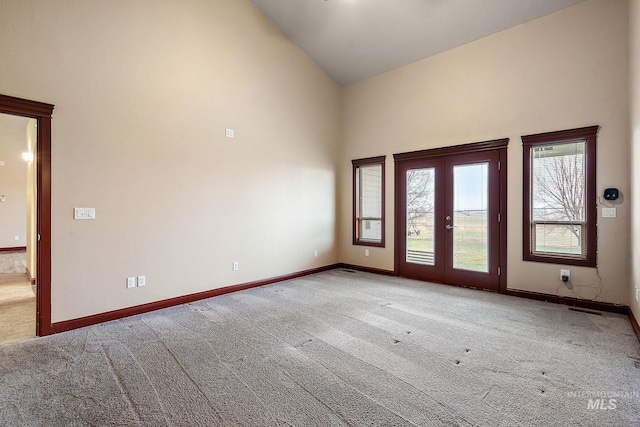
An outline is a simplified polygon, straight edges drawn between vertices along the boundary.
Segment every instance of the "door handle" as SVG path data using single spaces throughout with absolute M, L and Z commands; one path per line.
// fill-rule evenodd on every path
M 447 224 L 445 228 L 448 230 L 450 230 L 456 228 L 456 226 L 453 226 L 449 224 Z

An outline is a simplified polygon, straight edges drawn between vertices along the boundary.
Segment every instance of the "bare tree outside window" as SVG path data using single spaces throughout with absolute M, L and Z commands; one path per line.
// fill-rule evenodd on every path
M 580 141 L 537 147 L 533 148 L 533 216 L 535 231 L 536 250 L 543 252 L 563 252 L 579 254 L 584 252 L 585 199 L 585 143 Z
M 407 232 L 411 234 L 419 235 L 422 228 L 426 225 L 425 221 L 428 221 L 427 215 L 433 215 L 434 201 L 434 171 L 432 167 L 427 169 L 412 169 L 407 171 Z
M 435 235 L 435 220 L 434 216 L 435 200 L 435 169 L 431 168 L 409 169 L 406 174 L 406 193 L 407 248 L 406 261 L 430 265 L 434 265 Z

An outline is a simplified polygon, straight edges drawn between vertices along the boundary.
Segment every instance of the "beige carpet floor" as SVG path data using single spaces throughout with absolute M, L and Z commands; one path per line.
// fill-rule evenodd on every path
M 36 332 L 36 297 L 26 274 L 10 273 L 0 273 L 0 343 L 10 342 L 27 338 L 34 337 Z
M 599 315 L 570 311 L 568 307 L 473 290 L 337 269 L 320 274 L 248 290 L 47 337 L 0 345 L 0 425 L 17 426 L 546 426 L 637 426 L 640 419 L 640 346 L 627 317 L 606 312 Z

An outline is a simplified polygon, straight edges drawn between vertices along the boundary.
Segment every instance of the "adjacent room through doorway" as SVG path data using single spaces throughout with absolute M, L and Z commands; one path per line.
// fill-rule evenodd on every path
M 36 298 L 35 287 L 37 270 L 36 266 L 35 235 L 36 222 L 35 201 L 35 177 L 34 154 L 36 150 L 36 119 L 6 114 L 0 114 L 0 221 L 2 225 L 0 232 L 0 343 L 36 336 Z

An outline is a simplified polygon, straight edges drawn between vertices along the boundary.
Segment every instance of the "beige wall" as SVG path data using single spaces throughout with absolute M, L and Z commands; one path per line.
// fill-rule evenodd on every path
M 628 5 L 627 1 L 589 0 L 572 7 L 350 86 L 344 89 L 343 144 L 340 157 L 340 258 L 343 262 L 391 270 L 394 266 L 393 223 L 393 154 L 411 151 L 508 137 L 508 288 L 593 299 L 599 291 L 596 269 L 571 267 L 572 281 L 576 287 L 576 294 L 566 290 L 559 279 L 561 265 L 522 262 L 522 135 L 597 125 L 602 126 L 598 137 L 597 190 L 600 195 L 606 187 L 618 187 L 623 195 L 615 220 L 599 218 L 598 264 L 604 288 L 596 300 L 628 304 L 629 270 L 629 171 L 627 159 L 629 149 L 628 70 Z M 364 257 L 364 247 L 351 245 L 351 159 L 387 154 L 386 249 L 370 248 L 370 257 Z
M 340 121 L 340 89 L 248 0 L 47 1 L 0 1 L 0 93 L 55 104 L 52 126 L 52 318 L 55 322 L 221 287 L 328 265 L 338 261 L 336 243 L 336 161 Z M 95 221 L 73 220 L 73 207 L 96 207 Z M 126 290 L 126 276 L 146 275 L 147 287 Z M 225 127 L 235 129 L 234 139 L 225 137 Z M 239 261 L 240 271 L 232 271 L 232 262 Z
M 27 164 L 21 154 L 27 150 L 26 131 L 28 120 L 24 118 L 0 114 L 0 161 L 4 162 L 4 166 L 0 166 L 0 195 L 5 195 L 5 202 L 0 204 L 0 248 L 26 247 L 26 232 L 27 202 L 26 198 L 27 184 Z
M 629 304 L 629 226 L 630 222 L 629 137 L 628 1 L 588 0 L 581 4 L 340 90 L 248 0 L 136 1 L 84 1 L 20 2 L 0 0 L 0 93 L 56 104 L 53 122 L 53 194 L 52 317 L 55 322 L 340 262 L 391 270 L 393 266 L 393 153 L 508 137 L 509 221 L 508 287 L 576 297 L 559 285 L 559 266 L 521 262 L 522 164 L 521 135 L 600 124 L 598 144 L 598 192 L 613 185 L 623 192 L 617 219 L 599 219 L 599 265 L 604 287 L 597 300 Z M 351 246 L 351 159 L 387 154 L 387 248 L 370 248 L 371 256 L 364 258 L 364 248 Z M 590 298 L 597 294 L 595 269 L 570 267 L 579 295 Z M 72 220 L 73 207 L 96 207 L 95 221 Z M 147 275 L 146 288 L 125 289 L 126 276 Z M 234 128 L 234 139 L 224 137 L 224 128 Z M 232 261 L 240 262 L 240 271 L 232 272 Z
M 636 299 L 636 293 L 640 285 L 640 0 L 630 0 L 630 67 L 631 143 L 631 209 L 632 213 L 631 230 L 631 254 L 629 258 L 631 266 L 631 281 L 629 301 L 629 305 L 636 319 L 640 320 L 640 304 Z

